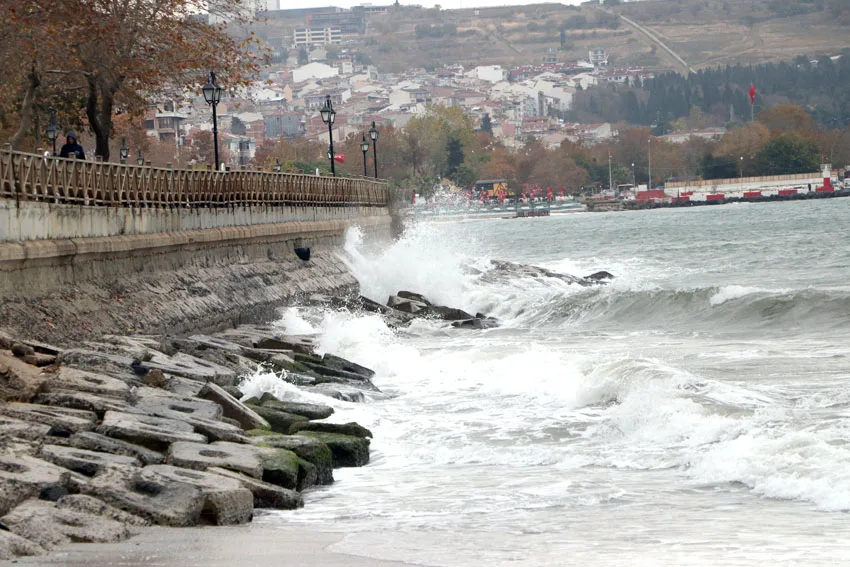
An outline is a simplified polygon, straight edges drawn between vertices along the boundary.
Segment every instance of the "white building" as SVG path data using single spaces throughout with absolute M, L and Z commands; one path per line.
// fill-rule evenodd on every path
M 327 27 L 321 28 L 300 27 L 294 29 L 293 36 L 293 42 L 296 47 L 318 45 L 340 44 L 342 40 L 341 29 Z
M 474 78 L 492 83 L 497 83 L 506 79 L 507 73 L 500 65 L 492 65 L 490 66 L 479 66 L 474 68 L 468 75 Z
M 292 78 L 295 83 L 299 83 L 313 79 L 319 79 L 333 77 L 339 75 L 339 69 L 331 66 L 320 63 L 311 63 L 292 70 Z

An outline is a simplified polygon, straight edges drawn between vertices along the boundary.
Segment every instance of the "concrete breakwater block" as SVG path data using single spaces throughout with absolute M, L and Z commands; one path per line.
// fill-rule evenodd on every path
M 313 354 L 315 347 L 315 343 L 311 338 L 302 336 L 289 336 L 281 335 L 274 337 L 262 337 L 252 341 L 252 346 L 257 349 L 266 350 L 278 350 L 291 351 L 304 354 Z
M 316 477 L 315 484 L 328 485 L 333 483 L 333 459 L 331 451 L 327 444 L 316 438 L 298 435 L 285 435 L 264 431 L 257 430 L 249 432 L 252 443 L 257 445 L 289 450 L 301 459 L 310 463 L 316 468 Z
M 144 468 L 140 475 L 141 479 L 157 483 L 183 483 L 193 486 L 201 492 L 203 499 L 203 504 L 200 517 L 201 522 L 220 526 L 242 524 L 251 521 L 253 515 L 254 497 L 251 491 L 246 488 L 237 480 L 223 476 L 201 471 L 184 469 L 166 465 L 155 465 Z
M 201 490 L 192 484 L 142 476 L 143 469 L 113 465 L 109 465 L 102 472 L 80 487 L 83 494 L 93 496 L 106 503 L 156 524 L 168 526 L 183 527 L 198 525 L 205 503 L 205 497 Z
M 220 387 L 211 383 L 206 383 L 198 394 L 199 398 L 211 401 L 215 403 L 221 408 L 223 416 L 237 421 L 242 428 L 246 430 L 257 429 L 265 429 L 270 427 L 270 424 L 261 416 L 252 410 Z
M 143 518 L 134 515 L 109 505 L 94 497 L 82 494 L 69 494 L 58 499 L 56 505 L 58 508 L 91 514 L 101 517 L 109 518 L 130 526 L 150 526 L 151 522 Z
M 121 541 L 131 536 L 128 528 L 122 523 L 113 519 L 92 514 L 58 507 L 54 504 L 36 500 L 25 502 L 3 517 L 0 520 L 11 532 L 35 543 L 45 549 L 49 549 L 72 542 L 107 543 Z
M 67 486 L 70 480 L 71 472 L 46 461 L 27 455 L 0 455 L 0 514 L 5 514 L 21 502 L 38 495 L 41 490 L 54 486 Z
M 363 437 L 357 437 L 335 433 L 322 432 L 318 431 L 301 431 L 300 435 L 316 438 L 325 443 L 331 451 L 333 458 L 333 465 L 335 468 L 340 467 L 359 467 L 368 464 L 369 460 L 369 453 L 370 439 Z
M 50 391 L 40 394 L 34 398 L 33 402 L 37 404 L 92 412 L 99 417 L 103 416 L 106 411 L 127 411 L 129 407 L 127 402 L 119 398 L 99 395 L 83 391 L 52 389 Z
M 112 377 L 65 366 L 61 366 L 58 371 L 50 377 L 45 386 L 48 392 L 57 389 L 65 391 L 69 390 L 91 393 L 96 395 L 126 400 L 130 387 L 125 381 Z
M 38 440 L 47 435 L 50 429 L 50 425 L 29 422 L 5 416 L 0 416 L 0 437 L 7 437 L 31 440 Z
M 261 453 L 254 446 L 223 442 L 217 442 L 208 444 L 177 442 L 170 446 L 167 455 L 167 462 L 175 466 L 198 470 L 205 470 L 210 467 L 218 467 L 243 473 L 256 478 L 261 478 L 263 474 L 263 461 Z
M 93 476 L 104 469 L 109 464 L 113 464 L 140 467 L 141 463 L 134 457 L 98 452 L 72 447 L 53 445 L 45 445 L 40 448 L 38 456 L 44 460 L 78 473 L 88 476 Z
M 65 428 L 73 432 L 93 430 L 97 422 L 97 416 L 94 412 L 81 410 L 24 403 L 7 403 L 0 406 L 0 414 L 30 422 Z
M 264 393 L 258 402 L 260 406 L 306 417 L 311 420 L 325 419 L 331 416 L 335 412 L 332 407 L 323 405 L 279 400 L 269 393 Z M 259 428 L 253 427 L 249 429 L 257 429 Z
M 253 494 L 255 508 L 265 508 L 287 510 L 301 508 L 304 504 L 302 496 L 296 491 L 288 489 L 233 471 L 212 466 L 207 472 L 237 480 L 241 485 Z
M 201 434 L 195 433 L 192 425 L 184 421 L 115 411 L 107 411 L 102 422 L 97 428 L 96 432 L 104 435 L 122 440 L 158 451 L 163 451 L 172 443 L 182 441 L 202 443 L 207 443 L 207 438 Z
M 309 419 L 300 415 L 294 414 L 269 407 L 247 403 L 246 405 L 255 412 L 262 417 L 269 423 L 271 431 L 279 433 L 288 433 L 291 426 L 297 422 L 305 422 Z
M 0 560 L 11 560 L 18 557 L 43 555 L 47 552 L 44 548 L 33 542 L 7 531 L 0 531 Z
M 323 422 L 301 422 L 291 425 L 289 433 L 293 434 L 304 431 L 314 431 L 330 433 L 335 433 L 343 435 L 358 437 L 366 437 L 371 438 L 372 434 L 370 430 L 354 422 L 350 422 L 345 424 L 339 424 Z
M 71 447 L 102 453 L 106 453 L 131 457 L 136 459 L 145 465 L 162 463 L 165 457 L 162 453 L 125 441 L 108 437 L 95 432 L 82 432 L 71 435 L 67 443 Z
M 367 399 L 362 389 L 353 386 L 337 383 L 327 382 L 301 388 L 305 391 L 326 396 L 343 401 L 355 403 L 364 403 Z

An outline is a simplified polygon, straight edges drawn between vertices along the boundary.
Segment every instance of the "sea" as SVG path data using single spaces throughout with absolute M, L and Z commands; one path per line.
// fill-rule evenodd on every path
M 399 241 L 379 247 L 352 229 L 340 253 L 360 282 L 363 295 L 382 302 L 399 290 L 419 291 L 434 302 L 497 317 L 502 325 L 490 330 L 463 330 L 423 319 L 394 330 L 379 315 L 296 307 L 287 309 L 276 324 L 288 332 L 316 334 L 321 351 L 339 354 L 376 370 L 375 383 L 385 394 L 363 403 L 347 403 L 302 392 L 271 373 L 246 377 L 244 387 L 249 396 L 267 390 L 282 398 L 333 404 L 336 412 L 329 422 L 357 421 L 373 431 L 371 463 L 363 468 L 335 470 L 336 484 L 306 492 L 302 511 L 264 514 L 258 521 L 283 529 L 296 524 L 342 535 L 331 551 L 437 567 L 665 565 L 850 565 L 850 198 L 801 202 L 750 204 L 605 213 L 581 213 L 529 219 L 495 219 L 411 224 Z M 605 269 L 616 276 L 608 285 L 583 287 L 550 277 L 486 277 L 494 258 L 581 276 Z

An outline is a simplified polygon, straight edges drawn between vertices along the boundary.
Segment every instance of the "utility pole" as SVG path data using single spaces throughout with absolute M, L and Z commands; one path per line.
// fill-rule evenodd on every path
M 613 192 L 612 168 L 611 161 L 612 157 L 609 151 L 608 157 L 609 173 L 609 190 Z

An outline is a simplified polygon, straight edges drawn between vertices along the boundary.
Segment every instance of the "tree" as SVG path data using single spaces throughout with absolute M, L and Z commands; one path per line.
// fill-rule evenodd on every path
M 485 132 L 491 136 L 493 135 L 492 125 L 492 121 L 489 113 L 485 113 L 482 119 L 481 124 L 481 131 Z
M 719 144 L 715 153 L 720 156 L 722 156 L 735 163 L 742 157 L 751 158 L 759 154 L 764 147 L 770 140 L 770 133 L 767 127 L 759 121 L 755 121 L 741 127 L 735 128 L 726 132 Z
M 781 104 L 762 112 L 758 116 L 758 121 L 765 125 L 772 132 L 791 132 L 804 133 L 811 132 L 813 128 L 813 124 L 812 117 L 804 110 L 800 106 L 785 104 Z
M 463 145 L 461 141 L 453 136 L 450 136 L 447 143 L 446 150 L 447 154 L 446 159 L 446 174 L 449 178 L 453 178 L 458 169 L 464 160 L 464 156 Z
M 772 139 L 757 156 L 758 162 L 763 174 L 772 175 L 783 174 L 810 173 L 819 170 L 820 156 L 815 142 L 798 134 L 790 133 L 784 133 Z
M 298 51 L 297 56 L 297 63 L 301 66 L 306 65 L 309 61 L 309 53 L 305 47 L 301 47 Z

